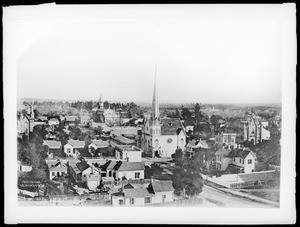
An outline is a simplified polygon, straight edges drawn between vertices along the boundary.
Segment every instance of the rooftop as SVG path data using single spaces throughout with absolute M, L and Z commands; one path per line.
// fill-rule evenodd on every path
M 119 171 L 127 171 L 144 170 L 145 168 L 145 166 L 143 162 L 124 162 L 121 161 L 117 162 L 113 169 Z
M 68 144 L 69 144 L 75 148 L 84 148 L 85 146 L 85 142 L 84 141 L 74 140 L 68 140 Z
M 61 143 L 60 141 L 50 140 L 43 140 L 43 145 L 45 145 L 49 147 L 51 149 L 59 149 L 61 147 Z
M 249 153 L 252 153 L 255 157 L 255 154 L 250 150 L 252 149 L 247 148 L 243 149 L 237 148 L 233 150 L 228 154 L 228 157 L 239 157 L 244 159 L 245 158 L 246 158 Z
M 270 171 L 256 172 L 245 174 L 238 174 L 238 177 L 240 177 L 242 181 L 246 182 L 261 181 L 266 181 L 274 179 L 276 176 L 276 171 L 274 170 Z
M 115 136 L 114 139 L 115 140 L 121 143 L 126 144 L 135 144 L 135 140 L 126 138 L 127 137 L 121 136 Z
M 150 196 L 154 196 L 155 195 L 148 190 L 150 189 L 144 188 L 136 188 L 131 189 L 124 189 L 123 192 L 125 197 L 130 198 L 142 198 Z
M 158 181 L 154 180 L 151 184 L 151 185 L 153 189 L 154 193 L 161 192 L 174 191 L 174 188 L 172 184 L 172 181 Z
M 161 125 L 161 135 L 175 135 L 179 134 L 180 130 L 183 130 L 183 126 L 179 118 L 162 118 L 160 119 Z
M 108 141 L 104 141 L 100 139 L 101 140 L 92 140 L 92 143 L 96 145 L 98 147 L 108 147 L 109 146 L 109 142 Z

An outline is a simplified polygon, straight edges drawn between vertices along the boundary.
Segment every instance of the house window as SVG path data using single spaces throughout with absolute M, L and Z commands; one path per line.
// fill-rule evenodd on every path
M 135 173 L 135 178 L 138 179 L 136 178 L 140 178 L 140 173 L 138 172 Z
M 158 148 L 158 140 L 156 138 L 155 143 L 155 148 Z
M 241 163 L 242 162 L 240 158 L 239 162 Z
M 181 141 L 181 147 L 185 146 L 184 145 L 184 139 L 179 140 Z
M 249 159 L 248 162 L 248 164 L 252 164 L 252 159 Z
M 151 197 L 145 197 L 145 203 L 151 203 Z
M 120 199 L 119 201 L 119 205 L 122 206 L 124 201 Z
M 244 164 L 244 159 L 242 159 L 242 164 Z
M 130 204 L 134 204 L 134 198 L 130 198 Z
M 55 172 L 52 172 L 52 176 L 55 176 Z
M 110 170 L 109 172 L 109 177 L 113 176 L 112 175 L 112 172 Z
M 162 195 L 162 202 L 165 202 L 166 200 L 166 195 Z
M 71 149 L 69 148 L 67 148 L 67 153 L 71 153 Z

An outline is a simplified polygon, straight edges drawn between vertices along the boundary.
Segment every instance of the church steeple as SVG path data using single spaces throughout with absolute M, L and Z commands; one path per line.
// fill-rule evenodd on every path
M 100 111 L 104 111 L 104 105 L 102 101 L 102 93 L 101 93 L 98 103 L 98 108 Z
M 158 96 L 158 92 L 156 83 L 157 69 L 157 65 L 155 65 L 155 73 L 154 90 L 153 94 L 152 107 L 151 118 L 154 120 L 159 120 L 159 107 Z

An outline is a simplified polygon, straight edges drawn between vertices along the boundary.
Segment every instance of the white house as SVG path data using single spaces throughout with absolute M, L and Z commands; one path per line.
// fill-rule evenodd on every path
M 131 162 L 113 161 L 109 160 L 107 163 L 102 166 L 102 170 L 106 172 L 106 177 L 113 177 L 116 179 L 120 179 L 124 178 L 129 179 L 142 179 L 144 178 L 144 174 L 145 166 L 143 162 Z
M 93 140 L 92 139 L 91 144 L 88 145 L 88 148 L 91 153 L 91 151 L 92 149 L 97 150 L 97 149 L 106 148 L 109 146 L 109 142 L 108 141 L 104 141 L 104 140 L 99 139 L 97 140 Z
M 216 134 L 215 141 L 217 143 L 218 143 L 226 145 L 235 145 L 236 143 L 236 133 L 222 133 L 217 135 Z
M 51 181 L 54 177 L 58 177 L 67 175 L 68 170 L 67 165 L 63 163 L 58 160 L 50 160 L 46 161 L 47 165 L 48 165 L 49 174 L 49 178 Z
M 255 169 L 256 157 L 255 153 L 248 148 L 238 148 L 231 150 L 222 148 L 217 151 L 215 155 L 216 155 L 216 169 L 221 171 L 226 170 L 231 172 L 240 173 L 250 173 L 254 171 Z
M 100 185 L 101 179 L 101 175 L 99 174 L 88 174 L 86 178 L 86 183 L 87 187 L 91 190 L 96 190 L 99 185 Z
M 74 140 L 68 140 L 68 142 L 64 147 L 64 152 L 67 153 L 65 154 L 70 156 L 77 157 L 80 153 L 80 149 L 83 149 L 85 147 L 85 143 L 84 141 Z
M 226 169 L 231 162 L 231 158 L 227 156 L 229 155 L 228 154 L 230 153 L 230 150 L 228 149 L 221 148 L 223 149 L 220 149 L 215 153 L 216 157 L 216 169 L 220 171 L 226 170 Z
M 59 121 L 57 118 L 51 118 L 48 122 L 48 124 L 49 126 L 54 125 L 59 125 L 60 122 Z
M 208 145 L 205 140 L 201 140 L 201 138 L 199 141 L 193 140 L 189 141 L 189 142 L 186 146 L 186 151 L 189 152 L 193 152 L 193 149 L 201 148 L 206 149 L 208 149 Z
M 231 151 L 228 155 L 232 160 L 232 165 L 236 165 L 237 167 L 241 167 L 241 173 L 250 173 L 254 171 L 255 170 L 256 156 L 254 152 L 248 148 L 245 148 L 241 149 L 235 149 Z
M 115 147 L 116 151 L 116 159 L 123 161 L 132 162 L 142 162 L 142 149 L 139 148 L 135 146 L 129 145 L 118 145 Z
M 172 185 L 172 181 L 158 181 L 154 180 L 145 188 L 135 188 L 130 184 L 124 186 L 119 192 L 112 194 L 111 198 L 112 206 L 143 206 L 148 204 L 169 202 L 173 201 L 173 195 L 174 189 Z
M 85 161 L 78 161 L 76 162 L 69 162 L 69 169 L 70 174 L 77 184 L 78 183 L 87 183 L 87 187 L 88 186 L 92 188 L 94 184 L 95 186 L 95 178 L 99 178 L 101 177 L 101 173 L 99 169 L 92 165 L 90 165 Z M 96 181 L 97 183 L 98 181 L 96 179 Z M 89 183 L 86 182 L 89 181 Z M 99 181 L 100 183 L 100 178 Z
M 18 160 L 17 162 L 18 166 L 18 171 L 21 172 L 30 172 L 32 170 L 32 166 L 30 165 L 26 165 L 28 164 L 22 163 L 22 162 Z
M 43 140 L 43 146 L 47 146 L 49 150 L 48 153 L 48 155 L 53 154 L 58 156 L 59 154 L 60 156 L 61 147 L 61 143 L 60 141 L 52 140 Z

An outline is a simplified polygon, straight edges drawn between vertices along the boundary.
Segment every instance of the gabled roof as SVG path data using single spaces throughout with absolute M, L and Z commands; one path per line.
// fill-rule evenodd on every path
M 117 161 L 108 160 L 110 161 L 107 162 L 103 165 L 100 167 L 104 170 L 112 170 L 115 166 L 117 163 Z
M 193 140 L 189 141 L 189 142 L 187 146 L 194 148 L 208 148 L 208 143 L 207 145 L 206 141 L 202 140 L 198 141 L 194 140 Z
M 60 141 L 50 140 L 43 140 L 43 145 L 45 145 L 49 147 L 49 149 L 59 149 L 61 147 L 61 143 Z
M 109 146 L 109 142 L 108 141 L 104 141 L 100 139 L 101 140 L 92 140 L 92 143 L 96 145 L 98 147 L 108 147 Z
M 76 163 L 77 168 L 82 172 L 90 167 L 91 166 L 86 163 L 88 162 L 83 161 L 81 162 Z
M 154 180 L 151 184 L 152 188 L 154 192 L 154 193 L 161 192 L 165 192 L 174 191 L 174 188 L 172 184 L 172 181 L 156 181 Z
M 127 171 L 144 170 L 145 168 L 144 163 L 142 162 L 124 162 L 121 161 L 117 162 L 117 163 L 113 169 L 117 171 Z
M 155 195 L 148 190 L 150 189 L 144 188 L 137 188 L 135 189 L 124 189 L 123 192 L 125 197 L 128 198 L 142 198 L 146 197 L 151 196 L 151 197 Z
M 85 146 L 85 142 L 84 141 L 74 140 L 68 140 L 68 144 L 69 144 L 75 148 L 84 148 Z
M 66 172 L 67 170 L 67 166 L 64 164 L 60 162 L 57 164 L 57 165 L 49 167 L 49 171 L 55 171 Z
M 255 154 L 251 151 L 252 150 L 248 148 L 242 149 L 237 148 L 237 149 L 232 150 L 228 155 L 228 157 L 239 157 L 243 159 L 246 158 L 249 153 L 252 153 L 255 157 Z
M 179 118 L 162 118 L 160 119 L 161 125 L 161 135 L 175 135 L 179 134 L 180 130 L 184 130 L 183 126 Z

